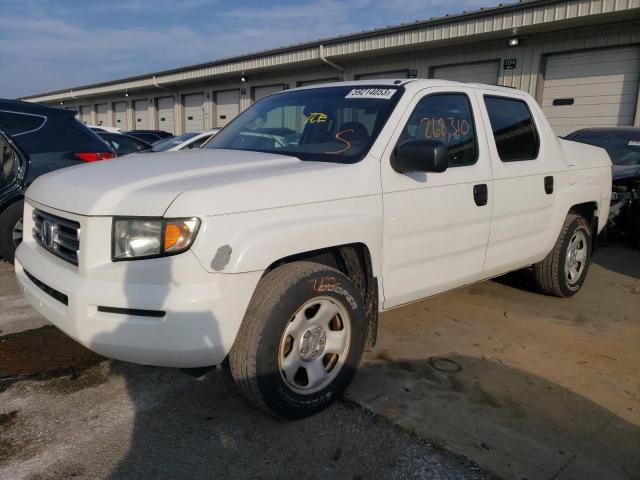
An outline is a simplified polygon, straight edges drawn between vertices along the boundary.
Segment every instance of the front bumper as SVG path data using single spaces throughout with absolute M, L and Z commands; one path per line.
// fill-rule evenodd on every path
M 253 291 L 262 272 L 251 272 L 239 274 L 208 273 L 190 251 L 171 257 L 115 263 L 89 250 L 91 233 L 105 229 L 105 217 L 71 217 L 82 224 L 79 267 L 68 263 L 43 249 L 31 237 L 30 211 L 25 211 L 25 240 L 17 250 L 15 265 L 16 275 L 28 301 L 37 311 L 62 331 L 91 350 L 107 357 L 147 365 L 189 368 L 220 364 L 231 349 Z M 49 209 L 49 213 L 69 218 L 70 214 Z M 145 311 L 164 312 L 151 317 Z M 106 311 L 99 311 L 99 307 L 107 307 Z

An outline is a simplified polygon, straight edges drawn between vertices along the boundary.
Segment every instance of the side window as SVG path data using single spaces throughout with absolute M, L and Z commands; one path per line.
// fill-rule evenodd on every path
M 16 112 L 0 111 L 0 124 L 9 135 L 16 136 L 39 129 L 45 123 L 46 119 L 44 116 L 25 114 Z
M 196 140 L 187 146 L 186 149 L 197 149 L 201 147 L 204 142 L 210 138 L 210 137 L 205 136 L 201 138 L 197 140 Z
M 539 147 L 539 137 L 530 110 L 525 102 L 517 99 L 503 97 L 485 96 L 484 99 L 491 125 L 499 157 L 504 162 L 532 160 L 537 158 Z
M 19 164 L 14 152 L 10 146 L 5 141 L 1 136 L 0 139 L 0 191 L 2 191 L 9 186 L 13 182 L 19 167 Z
M 476 163 L 478 155 L 476 136 L 470 102 L 467 96 L 461 93 L 430 94 L 419 101 L 407 123 L 400 138 L 399 143 L 411 140 L 433 140 L 443 143 L 448 149 L 449 167 L 469 166 Z

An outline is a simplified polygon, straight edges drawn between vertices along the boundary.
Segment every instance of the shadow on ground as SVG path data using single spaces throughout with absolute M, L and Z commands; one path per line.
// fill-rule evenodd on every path
M 485 468 L 504 478 L 555 479 L 640 479 L 640 427 L 620 418 L 593 402 L 563 387 L 531 374 L 486 358 L 452 355 L 415 361 L 394 360 L 384 351 L 372 357 L 370 361 L 359 373 L 350 393 L 359 403 L 420 436 L 458 454 L 471 458 Z

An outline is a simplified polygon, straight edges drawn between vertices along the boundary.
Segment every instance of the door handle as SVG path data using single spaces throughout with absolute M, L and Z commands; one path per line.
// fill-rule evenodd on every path
M 544 179 L 544 186 L 546 194 L 552 194 L 554 190 L 554 177 L 552 176 L 546 176 Z
M 486 184 L 478 184 L 473 187 L 474 200 L 477 206 L 483 206 L 487 205 L 488 199 L 488 188 Z

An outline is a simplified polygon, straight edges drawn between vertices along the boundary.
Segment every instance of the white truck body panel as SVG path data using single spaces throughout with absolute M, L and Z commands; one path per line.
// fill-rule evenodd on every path
M 58 171 L 41 177 L 28 189 L 25 211 L 25 232 L 31 232 L 33 208 L 81 223 L 79 266 L 69 264 L 41 248 L 28 234 L 16 254 L 16 274 L 30 302 L 46 318 L 81 343 L 103 355 L 139 363 L 180 367 L 194 367 L 220 363 L 229 352 L 254 290 L 264 271 L 277 261 L 293 255 L 346 244 L 363 244 L 370 254 L 373 276 L 378 279 L 380 311 L 527 266 L 544 258 L 553 247 L 570 207 L 584 203 L 595 203 L 599 232 L 604 226 L 608 213 L 611 188 L 611 164 L 603 149 L 557 139 L 534 100 L 525 93 L 503 88 L 442 81 L 402 80 L 404 93 L 363 160 L 352 164 L 305 161 L 290 156 L 235 150 L 203 150 L 134 156 Z M 436 173 L 397 173 L 389 162 L 402 129 L 419 99 L 442 91 L 466 94 L 471 104 L 477 137 L 478 159 L 475 164 Z M 114 216 L 181 218 L 196 217 L 202 222 L 196 240 L 187 252 L 171 257 L 121 262 L 111 260 L 112 220 Z M 498 156 L 483 98 L 484 94 L 524 99 L 532 113 L 541 141 L 537 160 L 503 163 Z M 163 319 L 99 312 L 98 306 L 166 311 Z M 68 305 L 62 305 L 32 282 L 25 272 L 68 297 Z M 473 186 L 487 184 L 488 204 L 480 207 L 474 203 Z M 544 177 L 554 176 L 554 192 L 545 194 Z M 371 85 L 367 82 L 344 82 L 335 85 Z M 398 85 L 398 81 L 377 81 L 381 85 Z M 302 89 L 331 87 L 327 84 Z

